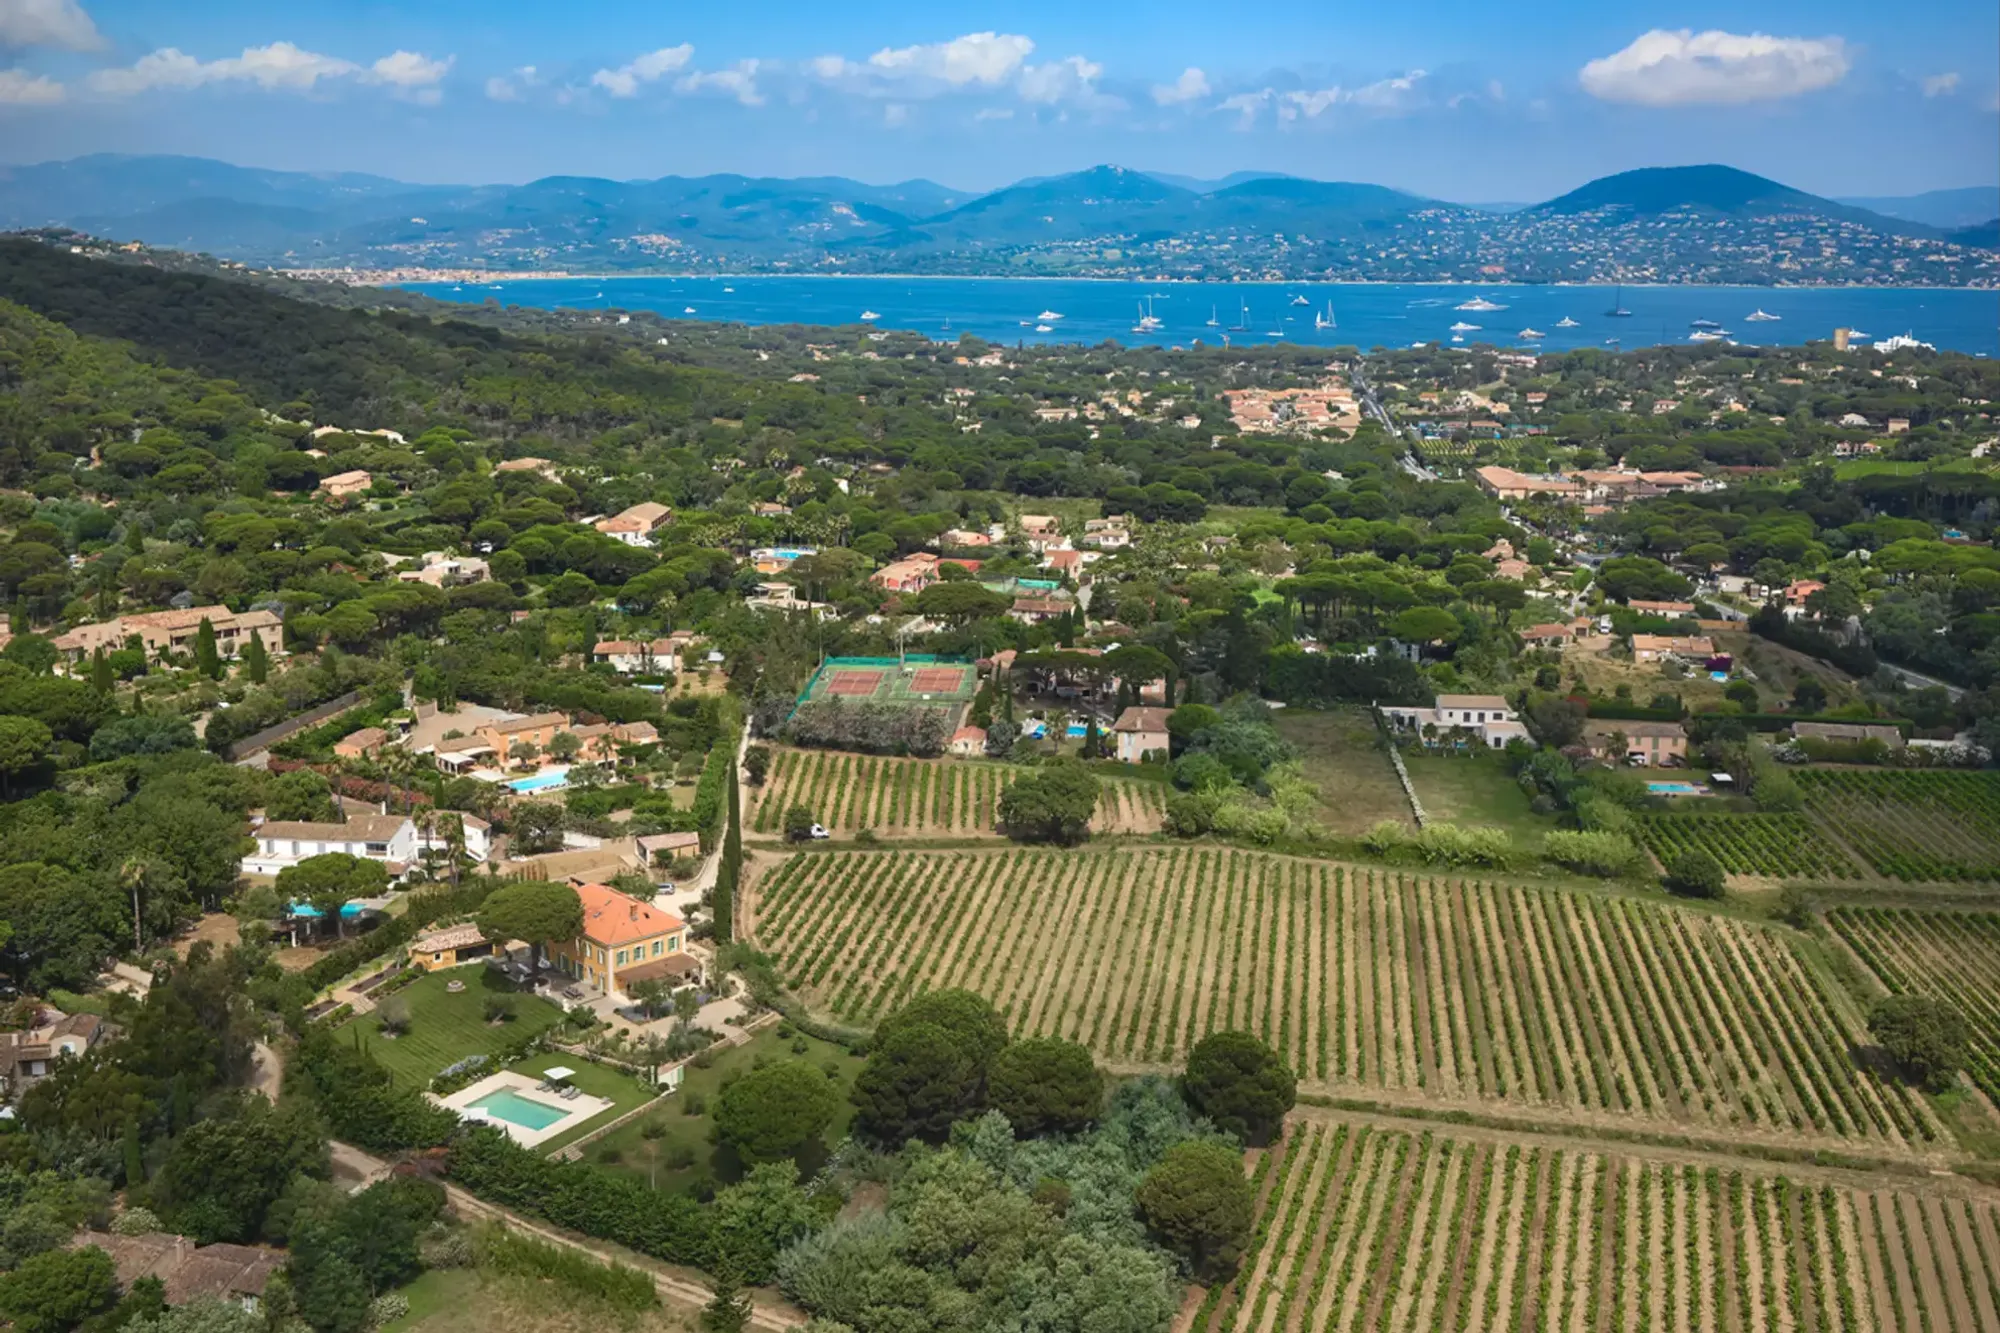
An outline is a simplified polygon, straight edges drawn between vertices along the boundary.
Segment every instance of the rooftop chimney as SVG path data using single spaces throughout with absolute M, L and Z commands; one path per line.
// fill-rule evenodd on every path
M 637 913 L 638 909 L 636 904 L 631 904 L 628 909 L 629 913 L 629 919 L 633 921 L 637 921 Z

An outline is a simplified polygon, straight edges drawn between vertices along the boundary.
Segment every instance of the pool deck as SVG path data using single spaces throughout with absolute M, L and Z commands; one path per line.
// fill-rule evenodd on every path
M 468 1116 L 470 1105 L 497 1091 L 511 1090 L 525 1100 L 548 1106 L 564 1113 L 561 1118 L 542 1128 L 530 1128 L 493 1116 L 482 1117 L 507 1134 L 522 1147 L 531 1148 L 576 1128 L 586 1121 L 613 1107 L 613 1101 L 583 1093 L 568 1101 L 552 1093 L 539 1091 L 540 1081 L 534 1077 L 509 1071 L 501 1071 L 485 1077 L 445 1097 L 426 1094 L 433 1101 L 460 1114 L 464 1118 L 481 1118 L 476 1111 Z

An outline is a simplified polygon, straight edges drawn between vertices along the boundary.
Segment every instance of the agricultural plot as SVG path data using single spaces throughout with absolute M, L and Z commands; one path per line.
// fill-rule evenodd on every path
M 1672 813 L 1641 818 L 1640 833 L 1645 846 L 1666 866 L 1681 853 L 1698 850 L 1712 854 L 1727 874 L 1785 878 L 1853 878 L 1858 867 L 1817 827 L 1803 815 L 1776 813 Z
M 867 829 L 886 837 L 959 837 L 995 834 L 1000 791 L 1025 769 L 986 762 L 889 758 L 826 751 L 778 750 L 763 789 L 748 789 L 756 798 L 748 821 L 752 834 L 780 834 L 784 812 L 792 803 L 804 804 L 825 827 L 838 834 Z M 1161 829 L 1166 789 L 1161 783 L 1107 779 L 1093 828 L 1099 834 L 1152 833 Z
M 1950 1002 L 1966 1017 L 1971 1033 L 1968 1073 L 1989 1096 L 2000 1102 L 2000 913 L 1888 908 L 1838 908 L 1827 912 L 1827 922 L 1892 993 L 1923 995 Z
M 1803 770 L 1798 776 L 1806 794 L 1807 810 L 1882 876 L 1908 881 L 2000 880 L 2000 773 L 1952 771 L 1883 771 L 1877 770 Z
M 1236 1278 L 1212 1290 L 1192 1323 L 1197 1333 L 1276 1333 L 1281 1330 L 1520 1330 L 1538 1333 L 1687 1332 L 1696 1330 L 1957 1331 L 2000 1328 L 2000 1221 L 1993 1203 L 1967 1193 L 1796 1181 L 1768 1169 L 1719 1169 L 1527 1142 L 1378 1129 L 1325 1116 L 1303 1115 L 1257 1164 L 1260 1221 Z
M 1306 1083 L 1325 1090 L 1469 1105 L 1496 1102 L 1709 1125 L 1768 1139 L 1805 1137 L 1915 1151 L 1945 1134 L 1923 1099 L 1857 1065 L 1848 1052 L 1865 1041 L 1858 1016 L 1820 988 L 1785 933 L 1675 906 L 1206 848 L 823 855 L 791 858 L 756 888 L 756 939 L 813 1007 L 865 1025 L 924 990 L 962 985 L 991 997 L 1018 1032 L 1078 1039 L 1116 1068 L 1177 1064 L 1203 1034 L 1228 1027 L 1255 1031 L 1281 1051 Z

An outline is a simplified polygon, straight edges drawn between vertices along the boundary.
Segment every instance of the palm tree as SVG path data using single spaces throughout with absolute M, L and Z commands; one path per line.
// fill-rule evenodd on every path
M 135 954 L 143 953 L 141 890 L 147 887 L 151 872 L 150 862 L 140 856 L 129 856 L 122 863 L 118 873 L 120 885 L 130 893 L 132 898 L 135 947 Z
M 449 861 L 449 871 L 453 888 L 458 887 L 460 881 L 461 863 L 466 854 L 465 828 L 462 816 L 454 812 L 448 812 L 439 817 Z
M 419 853 L 420 858 L 428 863 L 433 860 L 432 838 L 438 827 L 438 816 L 433 807 L 427 805 L 413 811 L 413 824 L 418 837 Z

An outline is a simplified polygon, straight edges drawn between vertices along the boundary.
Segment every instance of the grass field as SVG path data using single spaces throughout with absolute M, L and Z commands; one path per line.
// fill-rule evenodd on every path
M 663 1101 L 655 1111 L 619 1128 L 585 1149 L 590 1161 L 638 1174 L 658 1189 L 688 1192 L 704 1180 L 726 1184 L 741 1176 L 733 1160 L 720 1160 L 710 1138 L 717 1101 L 725 1084 L 762 1064 L 801 1060 L 821 1069 L 831 1066 L 841 1099 L 835 1122 L 823 1138 L 822 1148 L 829 1148 L 845 1137 L 854 1112 L 846 1094 L 863 1061 L 840 1046 L 801 1034 L 780 1038 L 775 1028 L 767 1028 L 741 1046 L 717 1048 L 715 1061 L 706 1068 L 689 1065 L 681 1088 Z M 691 1166 L 671 1166 L 677 1148 L 693 1155 Z M 802 1172 L 809 1177 L 820 1163 L 804 1163 Z M 687 1114 L 696 1099 L 703 1108 L 702 1115 Z
M 1989 1198 L 1912 1183 L 1882 1190 L 1787 1177 L 1767 1167 L 1732 1169 L 1448 1132 L 1412 1134 L 1313 1114 L 1297 1117 L 1255 1169 L 1261 1207 L 1256 1239 L 1235 1280 L 1212 1291 L 1192 1327 L 1214 1333 L 1260 1330 L 1532 1330 L 1568 1333 L 1711 1330 L 1941 1333 L 2000 1327 L 2000 1218 Z
M 1281 736 L 1298 750 L 1306 777 L 1320 788 L 1318 817 L 1322 827 L 1342 836 L 1359 836 L 1381 820 L 1395 820 L 1414 828 L 1409 806 L 1386 751 L 1381 747 L 1378 728 L 1367 710 L 1352 708 L 1320 712 L 1294 709 L 1281 710 L 1271 715 Z
M 866 1025 L 926 989 L 965 985 L 1001 1006 L 1016 1032 L 1073 1037 L 1119 1068 L 1178 1063 L 1196 1039 L 1219 1028 L 1248 1028 L 1273 1043 L 1310 1087 L 1474 1105 L 1504 1101 L 1585 1116 L 1640 1116 L 1778 1139 L 1804 1138 L 1925 1151 L 1945 1133 L 1923 1098 L 1858 1066 L 1849 1051 L 1865 1041 L 1858 1014 L 1823 990 L 1786 932 L 1656 902 L 1305 861 L 1246 852 L 1181 847 L 1114 851 L 829 854 L 792 857 L 755 886 L 751 931 L 813 1008 Z
M 1808 770 L 1799 773 L 1808 812 L 1882 876 L 1909 881 L 2000 881 L 2000 774 L 1992 771 Z
M 785 810 L 794 803 L 804 804 L 827 829 L 838 834 L 867 829 L 882 837 L 954 837 L 995 836 L 999 795 L 1026 768 L 984 761 L 885 758 L 830 751 L 777 749 L 764 787 L 745 789 L 752 802 L 745 816 L 752 835 L 780 835 Z M 1100 834 L 1158 833 L 1164 811 L 1166 786 L 1150 781 L 1106 779 L 1093 829 Z
M 1641 839 L 1664 867 L 1683 852 L 1698 850 L 1712 854 L 1727 874 L 1780 878 L 1850 879 L 1859 872 L 1847 855 L 1804 815 L 1779 813 L 1716 813 L 1692 812 L 1643 816 L 1638 823 Z
M 697 1311 L 666 1308 L 640 1313 L 629 1312 L 577 1294 L 573 1289 L 531 1278 L 490 1273 L 474 1269 L 444 1269 L 425 1272 L 399 1291 L 410 1301 L 410 1314 L 382 1326 L 380 1333 L 540 1333 L 601 1333 L 612 1328 L 624 1333 L 693 1333 L 699 1326 Z
M 1507 830 L 1517 845 L 1531 851 L 1539 848 L 1545 835 L 1557 827 L 1554 817 L 1535 814 L 1530 799 L 1504 767 L 1498 755 L 1435 756 L 1405 750 L 1404 759 L 1414 787 L 1430 819 L 1462 825 L 1494 826 Z
M 380 1009 L 353 1020 L 348 1031 L 359 1031 L 364 1045 L 398 1080 L 423 1086 L 443 1068 L 473 1053 L 492 1055 L 523 1036 L 554 1026 L 562 1017 L 559 1007 L 538 997 L 514 991 L 504 980 L 483 965 L 431 972 L 383 1002 L 406 1002 L 412 1022 L 408 1034 L 393 1039 L 382 1035 Z M 482 1008 L 487 996 L 503 995 L 513 1003 L 513 1020 L 495 1026 L 485 1019 Z M 466 990 L 455 995 L 446 989 L 450 981 L 463 981 Z
M 1972 1032 L 1967 1073 L 1988 1096 L 2000 1101 L 2000 914 L 1989 912 L 1932 911 L 1900 908 L 1840 908 L 1828 911 L 1826 919 L 1889 991 L 1898 994 L 1919 994 L 1950 1002 L 1964 1015 Z

